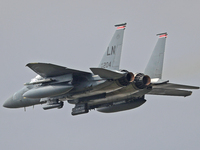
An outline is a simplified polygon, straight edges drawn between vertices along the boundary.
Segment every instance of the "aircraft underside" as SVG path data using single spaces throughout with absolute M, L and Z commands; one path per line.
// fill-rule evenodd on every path
M 155 47 L 144 72 L 145 73 L 135 73 L 125 70 L 120 70 L 120 62 L 125 26 L 126 28 L 126 23 L 115 25 L 116 30 L 97 68 L 90 68 L 91 72 L 82 71 L 47 63 L 30 63 L 26 65 L 38 75 L 28 83 L 25 84 L 23 88 L 14 94 L 8 99 L 5 102 L 3 106 L 9 108 L 18 108 L 31 106 L 39 104 L 43 104 L 43 109 L 46 110 L 56 108 L 61 109 L 64 105 L 64 101 L 69 101 L 67 102 L 76 106 L 72 110 L 72 115 L 77 115 L 90 112 L 88 110 L 95 109 L 100 112 L 106 113 L 110 113 L 132 109 L 140 106 L 146 102 L 145 98 L 145 94 L 173 96 L 182 96 L 184 97 L 192 95 L 192 91 L 188 91 L 187 89 L 199 89 L 199 87 L 171 83 L 167 80 L 162 79 L 163 63 L 167 33 L 157 34 L 159 37 Z

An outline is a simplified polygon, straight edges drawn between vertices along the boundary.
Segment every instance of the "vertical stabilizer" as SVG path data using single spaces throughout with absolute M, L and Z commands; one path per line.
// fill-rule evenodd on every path
M 104 68 L 112 70 L 119 70 L 119 69 L 121 54 L 123 39 L 124 32 L 126 25 L 126 23 L 121 24 L 115 25 L 115 26 L 117 29 L 114 34 L 105 53 L 104 54 L 102 59 L 99 65 L 99 68 Z
M 156 34 L 160 37 L 159 38 L 157 42 L 153 52 L 147 65 L 144 73 L 147 75 L 149 75 L 151 79 L 156 78 L 162 79 L 160 78 L 162 78 L 163 62 L 164 58 L 165 46 L 167 35 L 167 33 L 163 33 L 159 34 Z

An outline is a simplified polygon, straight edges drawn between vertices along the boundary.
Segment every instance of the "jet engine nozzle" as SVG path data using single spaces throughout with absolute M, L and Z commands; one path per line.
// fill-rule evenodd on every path
M 142 89 L 149 85 L 151 82 L 151 80 L 149 76 L 147 75 L 141 74 L 143 73 L 138 73 L 137 75 L 136 73 L 135 79 L 134 79 L 136 87 L 140 89 Z
M 132 72 L 128 72 L 124 74 L 124 76 L 117 80 L 117 84 L 118 83 L 122 86 L 126 86 L 132 82 L 133 82 L 135 78 L 133 73 Z

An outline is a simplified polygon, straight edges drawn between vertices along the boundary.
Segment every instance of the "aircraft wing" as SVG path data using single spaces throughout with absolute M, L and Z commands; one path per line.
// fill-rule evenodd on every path
M 171 83 L 165 83 L 163 84 L 153 85 L 153 86 L 152 90 L 147 94 L 160 95 L 176 96 L 184 96 L 184 97 L 188 96 L 192 94 L 192 91 L 182 90 L 180 89 L 199 89 L 199 87 L 195 86 L 184 85 Z
M 45 78 L 49 77 L 62 76 L 60 75 L 70 74 L 87 75 L 91 74 L 92 73 L 77 70 L 71 69 L 65 67 L 52 64 L 48 63 L 30 63 L 25 66 L 27 66 L 35 72 L 41 76 Z
M 140 97 L 146 94 L 157 95 L 174 96 L 185 96 L 183 97 L 190 96 L 192 93 L 192 91 L 182 90 L 183 89 L 199 89 L 199 87 L 186 85 L 176 84 L 164 82 L 162 84 L 158 84 L 152 85 L 152 89 L 139 89 L 137 90 L 133 88 L 132 84 L 135 84 L 133 83 L 132 83 L 127 86 L 115 91 L 111 92 L 106 95 L 111 96 L 117 95 L 117 98 L 126 96 L 128 93 L 133 97 L 138 98 L 136 97 Z
M 166 83 L 162 84 L 154 85 L 155 88 L 170 88 L 183 89 L 199 89 L 199 87 L 195 86 L 184 85 L 171 83 Z
M 148 94 L 156 95 L 160 95 L 173 96 L 185 96 L 183 97 L 190 96 L 192 93 L 192 91 L 183 90 L 175 89 L 160 88 L 153 88 Z

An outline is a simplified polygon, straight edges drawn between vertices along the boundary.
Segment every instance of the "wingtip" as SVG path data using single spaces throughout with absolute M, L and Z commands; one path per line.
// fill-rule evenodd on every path
M 32 63 L 29 63 L 24 66 L 27 67 Z
M 34 62 L 36 63 L 29 63 L 25 65 L 28 66 L 28 67 L 33 64 L 38 64 L 38 62 Z
M 47 64 L 52 65 L 54 64 L 48 63 L 36 62 L 32 62 L 34 63 L 29 63 L 25 65 L 28 66 L 28 67 L 32 65 L 41 64 L 45 64 L 49 65 Z
M 189 93 L 183 97 L 187 97 L 192 95 L 192 91 L 188 91 Z

